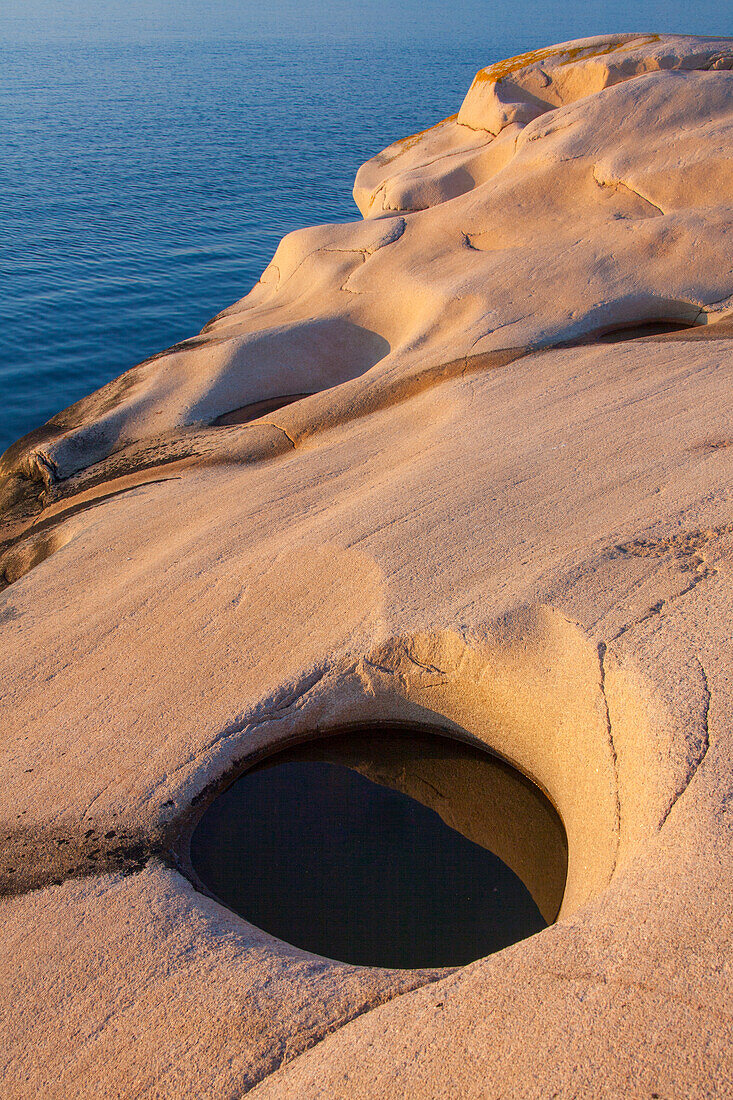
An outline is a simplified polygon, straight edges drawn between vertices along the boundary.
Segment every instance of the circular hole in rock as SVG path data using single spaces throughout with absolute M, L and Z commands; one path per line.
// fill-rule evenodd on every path
M 206 809 L 191 838 L 191 863 L 202 884 L 221 902 L 264 931 L 309 952 L 357 965 L 408 968 L 462 965 L 536 933 L 555 920 L 563 897 L 567 867 L 567 840 L 559 814 L 538 787 L 505 761 L 449 737 L 398 727 L 366 727 L 308 742 L 270 757 L 241 776 Z

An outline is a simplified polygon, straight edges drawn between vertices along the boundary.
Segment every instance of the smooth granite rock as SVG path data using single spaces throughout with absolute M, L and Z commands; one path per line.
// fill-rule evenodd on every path
M 733 40 L 623 34 L 552 47 L 481 70 L 456 117 L 389 148 L 360 169 L 354 192 L 365 221 L 302 230 L 285 237 L 256 287 L 193 338 L 136 367 L 13 446 L 3 455 L 0 638 L 2 690 L 0 904 L 0 1075 L 3 1097 L 230 1097 L 347 1098 L 728 1097 L 733 1095 L 732 690 L 730 626 L 733 609 Z M 453 972 L 363 969 L 311 956 L 263 934 L 198 890 L 186 849 L 192 826 L 221 787 L 269 749 L 369 720 L 429 725 L 498 751 L 544 787 L 562 816 L 569 841 L 568 883 L 558 922 L 535 937 Z

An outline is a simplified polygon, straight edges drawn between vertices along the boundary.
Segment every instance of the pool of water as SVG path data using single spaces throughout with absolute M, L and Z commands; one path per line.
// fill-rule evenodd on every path
M 399 729 L 371 729 L 318 740 L 270 758 L 232 783 L 205 811 L 191 840 L 191 862 L 199 879 L 213 895 L 256 926 L 293 945 L 324 956 L 355 964 L 401 968 L 461 965 L 540 931 L 556 918 L 562 898 L 567 866 L 567 845 L 561 821 L 546 797 L 518 771 L 491 755 L 445 737 Z

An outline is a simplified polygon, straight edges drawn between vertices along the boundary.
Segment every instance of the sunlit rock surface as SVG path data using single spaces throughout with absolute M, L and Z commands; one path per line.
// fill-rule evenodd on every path
M 251 293 L 190 340 L 140 365 L 11 447 L 3 458 L 2 639 L 2 1075 L 4 1096 L 261 1096 L 266 1097 L 731 1096 L 731 622 L 733 390 L 733 41 L 624 34 L 552 47 L 481 70 L 456 117 L 391 147 L 359 170 L 354 194 L 366 220 L 290 233 Z M 568 883 L 558 923 L 527 941 L 449 974 L 361 969 L 309 956 L 268 937 L 193 888 L 185 844 L 204 805 L 257 754 L 309 735 L 371 720 L 434 725 L 503 754 L 543 787 L 561 814 L 568 836 Z

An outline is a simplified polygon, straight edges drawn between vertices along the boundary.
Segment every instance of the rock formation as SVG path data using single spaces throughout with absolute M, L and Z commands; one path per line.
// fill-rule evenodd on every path
M 2 637 L 2 1075 L 4 1096 L 257 1097 L 721 1097 L 733 1094 L 731 1002 L 731 614 L 733 610 L 733 343 L 733 39 L 622 35 L 555 46 L 482 69 L 455 117 L 385 150 L 359 170 L 354 194 L 365 220 L 288 234 L 254 289 L 193 338 L 141 364 L 12 446 L 3 457 Z M 311 956 L 271 939 L 196 890 L 188 877 L 185 839 L 202 807 L 250 761 L 276 746 L 369 720 L 429 724 L 500 752 L 548 791 L 568 831 L 568 883 L 558 923 L 532 938 L 453 973 L 361 969 Z

